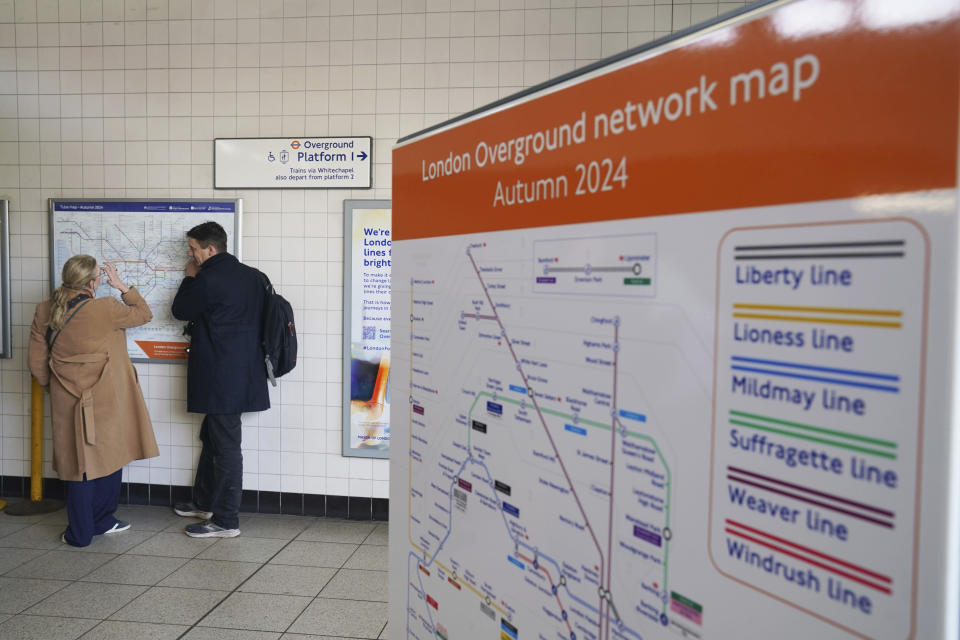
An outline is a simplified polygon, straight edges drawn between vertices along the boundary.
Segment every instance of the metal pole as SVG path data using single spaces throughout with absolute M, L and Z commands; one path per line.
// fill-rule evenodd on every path
M 42 475 L 43 453 L 43 390 L 36 378 L 31 377 L 32 384 L 31 393 L 31 473 L 30 496 L 31 501 L 42 501 Z
M 8 505 L 3 511 L 9 515 L 32 515 L 48 513 L 58 510 L 64 506 L 63 500 L 43 499 L 42 495 L 43 435 L 43 389 L 35 378 L 30 377 L 32 381 L 31 394 L 31 476 L 30 499 Z

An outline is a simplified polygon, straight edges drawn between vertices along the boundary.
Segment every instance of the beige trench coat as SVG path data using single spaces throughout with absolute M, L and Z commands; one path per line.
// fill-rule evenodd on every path
M 30 371 L 42 386 L 49 388 L 53 433 L 53 466 L 61 480 L 80 481 L 85 473 L 88 480 L 110 475 L 133 460 L 155 457 L 159 454 L 153 431 L 136 372 L 127 352 L 125 329 L 145 324 L 152 318 L 152 313 L 140 294 L 132 288 L 122 296 L 123 304 L 112 297 L 95 298 L 84 304 L 56 339 L 51 353 L 46 341 L 51 305 L 50 299 L 38 305 L 32 325 L 28 354 Z

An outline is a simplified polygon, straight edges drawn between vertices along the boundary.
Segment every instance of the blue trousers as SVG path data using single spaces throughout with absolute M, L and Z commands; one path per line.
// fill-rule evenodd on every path
M 206 414 L 201 425 L 200 436 L 202 446 L 194 486 L 194 503 L 199 508 L 213 513 L 211 520 L 217 525 L 227 529 L 239 529 L 239 509 L 241 501 L 242 487 L 241 414 Z
M 114 515 L 118 505 L 121 486 L 122 470 L 118 470 L 112 474 L 92 480 L 87 480 L 85 475 L 83 481 L 66 481 L 66 506 L 68 518 L 68 526 L 65 532 L 65 540 L 73 546 L 84 547 L 90 544 L 93 536 L 101 534 L 113 528 L 117 521 Z

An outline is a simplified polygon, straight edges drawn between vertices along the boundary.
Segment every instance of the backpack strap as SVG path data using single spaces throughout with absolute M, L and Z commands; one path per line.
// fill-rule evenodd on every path
M 69 317 L 64 322 L 54 335 L 53 329 L 48 326 L 46 336 L 48 347 L 51 351 L 56 340 L 66 326 L 80 310 L 84 306 L 91 300 L 90 295 L 82 294 L 77 296 L 68 302 L 68 308 L 77 307 Z
M 274 368 L 267 346 L 267 337 L 266 325 L 268 320 L 270 307 L 272 302 L 272 298 L 275 292 L 271 283 L 267 275 L 263 272 L 258 270 L 261 283 L 264 289 L 264 307 L 261 319 L 261 345 L 264 356 L 264 361 L 268 380 L 272 386 L 276 387 L 277 385 Z

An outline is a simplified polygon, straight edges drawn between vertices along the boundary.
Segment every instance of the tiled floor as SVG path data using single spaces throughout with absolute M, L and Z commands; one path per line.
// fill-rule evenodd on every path
M 184 525 L 197 520 L 177 517 L 169 508 L 123 506 L 116 515 L 133 526 L 126 532 L 96 537 L 90 547 L 79 550 L 58 541 L 66 522 L 65 510 L 41 516 L 14 517 L 0 512 L 0 640 L 173 640 L 299 640 L 347 638 L 387 638 L 387 524 L 304 517 L 241 514 L 241 536 L 233 539 L 192 539 L 181 533 Z

